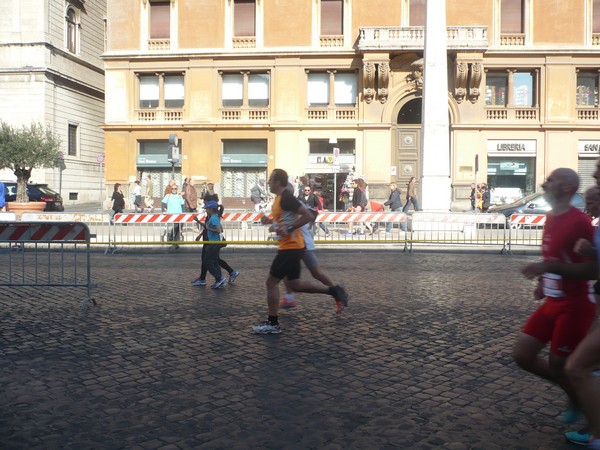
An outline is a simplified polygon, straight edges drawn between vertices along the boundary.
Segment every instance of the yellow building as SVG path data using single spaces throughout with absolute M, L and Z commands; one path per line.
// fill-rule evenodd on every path
M 108 0 L 107 50 L 104 55 L 106 84 L 106 184 L 153 177 L 157 198 L 171 175 L 214 181 L 227 207 L 243 207 L 255 182 L 277 166 L 294 176 L 309 175 L 315 187 L 323 192 L 330 209 L 342 207 L 333 203 L 348 172 L 367 178 L 372 199 L 387 199 L 387 184 L 394 179 L 402 188 L 411 176 L 421 178 L 421 112 L 425 0 L 126 0 Z M 453 211 L 467 209 L 471 182 L 488 182 L 496 204 L 537 190 L 551 169 L 562 166 L 578 169 L 586 186 L 600 146 L 598 92 L 600 63 L 600 0 L 509 0 L 471 1 L 446 0 L 447 21 L 449 138 Z M 169 135 L 177 135 L 181 161 L 173 167 L 169 161 Z

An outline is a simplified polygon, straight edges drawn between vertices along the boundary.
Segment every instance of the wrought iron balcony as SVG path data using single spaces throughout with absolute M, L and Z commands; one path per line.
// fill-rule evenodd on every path
M 424 38 L 425 34 L 424 27 L 361 27 L 359 30 L 359 38 L 358 47 L 360 51 L 377 50 L 423 50 L 424 46 Z M 489 45 L 487 34 L 487 27 L 481 26 L 470 26 L 468 27 L 447 27 L 447 48 L 454 50 L 486 50 Z

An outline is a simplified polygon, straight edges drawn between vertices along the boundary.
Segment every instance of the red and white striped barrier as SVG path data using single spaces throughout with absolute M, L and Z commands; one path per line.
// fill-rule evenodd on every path
M 543 226 L 546 221 L 546 215 L 522 214 L 512 214 L 510 217 L 510 225 L 526 225 Z
M 114 224 L 133 224 L 188 223 L 194 222 L 196 216 L 200 221 L 204 221 L 205 215 L 201 213 L 168 213 L 164 214 L 142 213 L 138 214 L 128 213 L 119 213 L 114 216 Z M 221 222 L 259 222 L 263 214 L 254 212 L 234 212 L 232 213 L 224 213 L 221 218 Z
M 89 241 L 90 237 L 87 225 L 80 223 L 35 223 L 17 222 L 9 224 L 0 224 L 0 242 L 64 242 Z
M 388 213 L 366 212 L 357 213 L 347 212 L 340 212 L 336 213 L 330 212 L 323 212 L 317 216 L 316 222 L 325 222 L 329 223 L 334 222 L 406 222 L 407 216 L 403 213 L 392 212 Z

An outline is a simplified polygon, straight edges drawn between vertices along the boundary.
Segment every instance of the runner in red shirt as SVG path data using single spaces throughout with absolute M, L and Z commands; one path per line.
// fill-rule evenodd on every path
M 515 362 L 523 369 L 559 385 L 567 394 L 575 408 L 578 402 L 564 372 L 566 359 L 586 335 L 595 317 L 596 305 L 588 280 L 595 279 L 597 272 L 597 265 L 594 259 L 582 256 L 575 252 L 575 243 L 580 239 L 593 240 L 593 228 L 589 217 L 570 205 L 571 198 L 577 192 L 579 185 L 579 177 L 572 169 L 560 168 L 553 171 L 542 186 L 546 199 L 552 206 L 552 211 L 548 213 L 543 235 L 542 248 L 543 261 L 529 264 L 523 268 L 522 273 L 529 279 L 537 278 L 539 282 L 534 295 L 536 299 L 545 299 L 544 303 L 531 315 L 518 338 L 513 354 Z M 550 341 L 550 351 L 548 359 L 540 358 L 540 352 Z

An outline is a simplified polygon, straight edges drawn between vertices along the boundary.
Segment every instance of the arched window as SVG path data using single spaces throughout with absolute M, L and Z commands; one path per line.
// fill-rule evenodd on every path
M 77 17 L 76 13 L 73 8 L 68 8 L 66 15 L 66 46 L 68 50 L 72 53 L 77 53 L 78 35 L 78 30 Z

